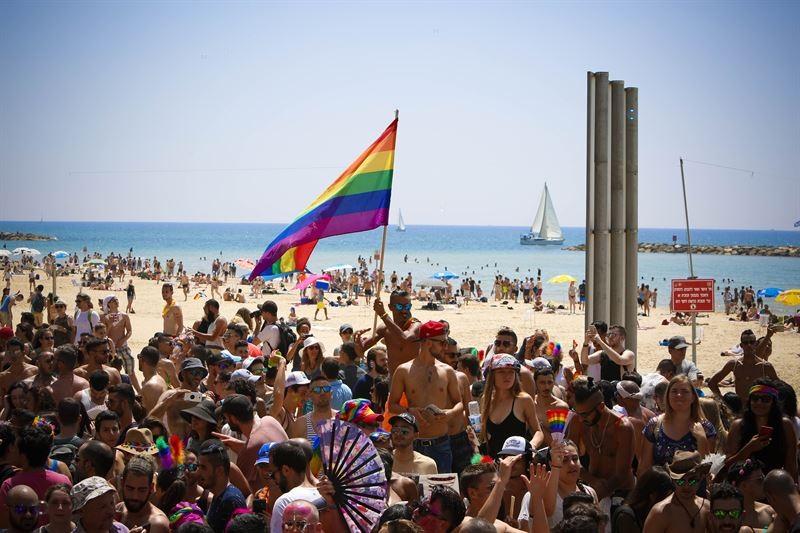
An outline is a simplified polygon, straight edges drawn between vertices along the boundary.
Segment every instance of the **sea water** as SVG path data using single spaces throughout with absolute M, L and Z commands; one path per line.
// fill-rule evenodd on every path
M 416 282 L 444 270 L 471 277 L 481 282 L 484 292 L 488 297 L 494 276 L 500 273 L 512 278 L 535 277 L 539 268 L 542 272 L 545 300 L 565 301 L 567 286 L 546 283 L 548 279 L 559 274 L 570 274 L 580 281 L 584 274 L 584 253 L 563 250 L 560 246 L 522 246 L 518 238 L 528 227 L 411 226 L 401 233 L 391 225 L 388 231 L 385 271 L 404 275 L 410 272 Z M 0 222 L 0 231 L 15 231 L 55 236 L 58 241 L 10 241 L 0 244 L 9 249 L 24 246 L 35 248 L 44 254 L 54 251 L 81 252 L 84 247 L 91 252 L 132 254 L 137 257 L 182 260 L 188 272 L 209 271 L 211 260 L 233 261 L 239 258 L 258 259 L 268 243 L 284 228 L 284 224 L 260 224 L 133 222 L 10 222 Z M 800 287 L 800 258 L 709 255 L 693 255 L 695 276 L 716 279 L 718 295 L 724 286 L 722 279 L 732 279 L 731 286 L 775 287 L 783 289 Z M 371 257 L 380 247 L 381 229 L 320 240 L 307 266 L 314 273 L 333 264 L 355 264 L 357 256 Z M 659 291 L 658 307 L 668 305 L 670 279 L 689 277 L 688 260 L 686 254 L 639 254 L 639 283 L 646 283 Z M 692 243 L 714 245 L 800 245 L 800 231 L 709 230 L 697 229 L 692 232 Z M 685 230 L 643 228 L 639 230 L 640 242 L 671 243 L 675 234 L 678 243 L 685 243 Z M 564 227 L 565 247 L 584 243 L 584 228 Z M 770 298 L 766 302 L 778 312 L 794 311 L 778 305 Z M 721 308 L 722 298 L 717 297 L 717 306 Z

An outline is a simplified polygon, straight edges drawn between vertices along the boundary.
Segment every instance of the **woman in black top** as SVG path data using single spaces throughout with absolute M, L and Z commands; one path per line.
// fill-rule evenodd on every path
M 487 454 L 494 458 L 502 448 L 506 439 L 511 436 L 523 436 L 527 441 L 533 436 L 533 448 L 537 449 L 544 439 L 535 411 L 533 398 L 521 390 L 519 375 L 521 365 L 513 355 L 502 354 L 494 357 L 488 365 L 486 384 L 483 395 L 482 424 L 481 440 L 485 443 Z

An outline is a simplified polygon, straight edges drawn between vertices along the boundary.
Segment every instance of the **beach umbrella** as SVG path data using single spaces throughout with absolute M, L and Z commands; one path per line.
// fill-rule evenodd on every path
M 552 277 L 548 281 L 548 283 L 564 283 L 577 282 L 576 278 L 573 277 L 567 274 L 563 274 Z
M 416 283 L 417 287 L 443 288 L 447 288 L 447 283 L 439 279 L 429 278 L 430 279 L 425 279 Z
M 773 298 L 777 296 L 782 292 L 782 289 L 772 287 L 770 288 L 765 288 L 758 291 L 757 294 L 758 297 L 764 297 Z
M 57 259 L 61 259 L 69 257 L 70 254 L 68 252 L 61 250 L 63 251 L 58 251 L 52 252 L 52 256 Z
M 15 255 L 41 255 L 41 254 L 38 250 L 31 248 L 24 247 L 20 247 L 15 249 L 11 252 Z
M 88 261 L 83 265 L 101 266 L 105 266 L 106 262 L 104 260 L 98 259 L 92 259 Z
M 295 285 L 294 289 L 299 290 L 303 290 L 317 281 L 321 279 L 330 280 L 330 276 L 327 274 L 311 274 L 301 281 Z
M 246 258 L 240 258 L 233 261 L 236 266 L 246 270 L 252 271 L 255 267 L 255 263 L 252 259 Z
M 779 303 L 789 306 L 793 306 L 800 305 L 800 288 L 795 288 L 784 291 L 778 294 L 775 300 Z
M 441 280 L 447 280 L 459 278 L 459 276 L 453 273 L 448 271 L 443 271 L 445 272 L 438 272 L 433 274 L 432 277 L 433 278 Z
M 337 264 L 339 265 L 335 265 L 327 267 L 323 269 L 322 268 L 322 272 L 331 272 L 339 270 L 351 270 L 355 267 L 349 264 Z

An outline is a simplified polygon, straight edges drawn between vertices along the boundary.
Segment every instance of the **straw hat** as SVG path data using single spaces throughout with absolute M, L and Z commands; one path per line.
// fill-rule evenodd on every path
M 698 451 L 691 451 L 677 450 L 674 454 L 672 462 L 667 467 L 667 471 L 672 479 L 681 479 L 687 475 L 694 474 L 702 478 L 706 476 L 709 472 L 711 467 L 711 463 L 702 463 L 702 457 Z

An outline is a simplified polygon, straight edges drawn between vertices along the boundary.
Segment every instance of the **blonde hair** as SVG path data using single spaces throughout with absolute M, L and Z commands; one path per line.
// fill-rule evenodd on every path
M 699 398 L 701 410 L 707 419 L 715 428 L 717 432 L 716 443 L 716 448 L 714 451 L 724 454 L 725 446 L 728 434 L 723 423 L 719 404 L 715 398 Z
M 489 370 L 482 397 L 481 406 L 481 423 L 480 442 L 487 442 L 487 423 L 491 415 L 492 403 L 495 390 L 495 379 L 494 370 Z M 518 397 L 521 391 L 519 372 L 515 372 L 515 381 L 511 388 L 512 397 Z
M 689 387 L 693 399 L 690 411 L 690 420 L 693 422 L 700 422 L 706 418 L 700 407 L 700 399 L 694 387 L 688 377 L 682 373 L 673 377 L 670 381 L 665 394 L 665 408 L 664 419 L 667 420 L 671 418 L 674 411 L 671 405 L 670 396 L 671 391 L 674 386 L 680 384 L 685 384 Z

